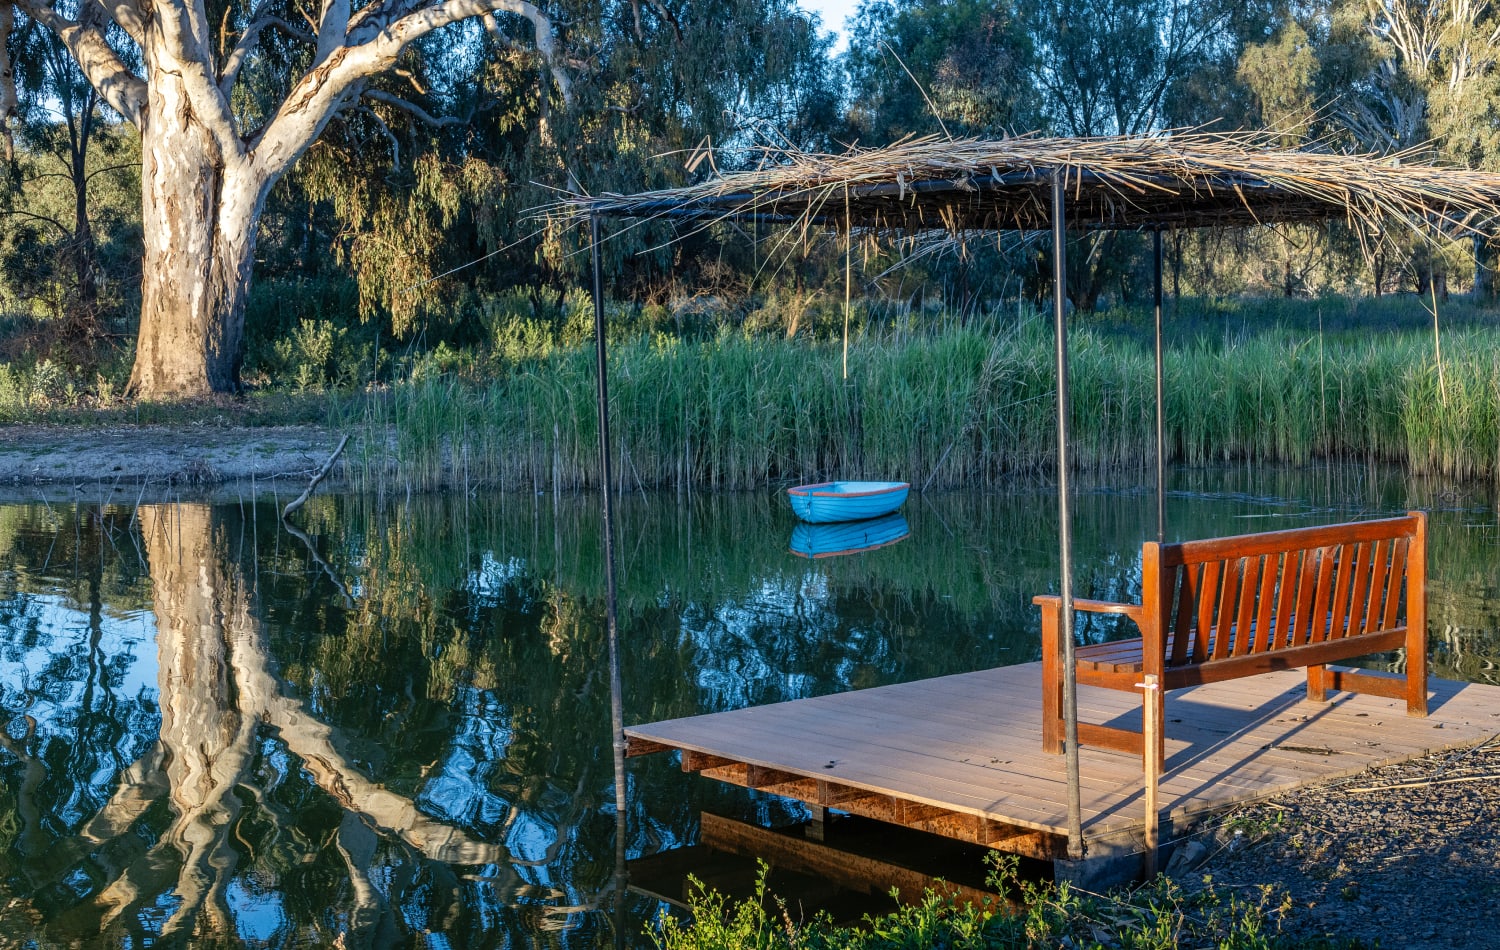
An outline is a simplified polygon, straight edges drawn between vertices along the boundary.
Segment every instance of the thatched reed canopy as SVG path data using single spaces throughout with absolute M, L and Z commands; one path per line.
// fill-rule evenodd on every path
M 697 220 L 741 219 L 887 230 L 1045 230 L 1051 226 L 1051 185 L 1060 174 L 1066 187 L 1066 226 L 1070 229 L 1157 230 L 1190 227 L 1235 226 L 1333 219 L 1374 226 L 1395 218 L 1445 230 L 1466 230 L 1500 214 L 1500 175 L 1417 163 L 1412 152 L 1393 156 L 1353 155 L 1275 148 L 1267 135 L 1187 133 L 1147 137 L 955 139 L 936 137 L 912 138 L 882 149 L 854 149 L 839 155 L 786 151 L 774 153 L 757 169 L 722 175 L 696 185 L 632 195 L 581 196 L 565 203 L 574 214 Z

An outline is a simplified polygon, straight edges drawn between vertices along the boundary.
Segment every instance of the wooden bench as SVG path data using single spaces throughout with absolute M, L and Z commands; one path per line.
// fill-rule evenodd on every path
M 1146 543 L 1142 553 L 1142 604 L 1134 605 L 1074 599 L 1075 610 L 1129 616 L 1140 630 L 1141 638 L 1076 647 L 1077 684 L 1137 691 L 1144 674 L 1157 674 L 1165 691 L 1284 669 L 1307 667 L 1307 699 L 1323 703 L 1330 688 L 1405 699 L 1409 715 L 1426 716 L 1426 514 L 1414 511 L 1404 517 L 1170 544 Z M 1057 595 L 1033 598 L 1042 609 L 1043 743 L 1046 752 L 1063 752 L 1061 602 Z M 1142 732 L 1080 721 L 1079 743 L 1144 754 Z M 1400 648 L 1406 649 L 1405 677 L 1326 668 L 1328 663 Z M 1158 704 L 1157 736 L 1163 736 L 1164 702 Z M 1164 744 L 1157 744 L 1158 763 L 1164 759 Z

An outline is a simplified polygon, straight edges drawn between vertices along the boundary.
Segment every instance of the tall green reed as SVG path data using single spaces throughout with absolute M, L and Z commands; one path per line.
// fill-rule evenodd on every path
M 999 329 L 951 328 L 927 335 L 870 334 L 856 341 L 845 380 L 838 345 L 727 333 L 701 342 L 641 335 L 613 345 L 610 364 L 611 416 L 619 487 L 729 490 L 823 478 L 902 478 L 924 487 L 994 487 L 1020 475 L 1047 474 L 1055 457 L 1055 393 L 1051 336 L 1042 324 L 1033 322 Z M 1447 335 L 1444 388 L 1440 388 L 1429 342 L 1417 332 L 1331 338 L 1282 330 L 1240 340 L 1191 343 L 1168 351 L 1166 388 L 1168 458 L 1192 466 L 1239 459 L 1298 464 L 1319 458 L 1400 463 L 1415 472 L 1466 478 L 1500 478 L 1500 331 L 1474 327 Z M 560 490 L 597 485 L 597 429 L 592 348 L 557 348 L 480 382 L 444 376 L 405 383 L 369 398 L 362 411 L 343 421 L 364 434 L 351 471 L 362 487 L 405 491 L 488 486 L 510 489 Z M 1071 336 L 1074 460 L 1080 470 L 1104 474 L 1146 468 L 1154 458 L 1154 409 L 1150 353 L 1138 343 L 1082 329 Z

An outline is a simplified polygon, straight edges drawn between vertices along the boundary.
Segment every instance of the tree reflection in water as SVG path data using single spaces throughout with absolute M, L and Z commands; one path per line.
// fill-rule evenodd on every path
M 79 615 L 57 596 L 11 596 L 6 615 L 8 662 L 3 749 L 10 823 L 0 932 L 20 933 L 29 925 L 44 942 L 68 943 L 102 935 L 125 943 L 149 936 L 286 944 L 339 940 L 344 945 L 383 945 L 414 932 L 505 932 L 504 909 L 543 896 L 553 917 L 592 909 L 564 904 L 565 893 L 522 876 L 526 868 L 546 865 L 563 840 L 518 808 L 498 807 L 485 836 L 465 828 L 467 786 L 451 762 L 432 762 L 431 781 L 415 782 L 416 799 L 377 782 L 348 753 L 362 743 L 318 715 L 307 700 L 285 690 L 274 671 L 252 571 L 243 570 L 235 509 L 198 504 L 144 506 L 137 511 L 139 552 L 149 570 L 156 653 L 156 701 L 140 681 L 133 696 L 119 691 L 131 674 L 105 675 L 112 665 L 139 675 L 149 662 L 150 623 L 137 613 L 137 635 L 120 655 L 107 656 L 97 570 L 91 575 L 87 642 L 68 642 Z M 458 689 L 456 746 L 484 745 L 485 720 L 503 732 L 506 712 L 471 689 Z M 102 563 L 101 538 L 131 535 L 95 511 L 79 511 L 76 537 L 91 534 L 93 562 Z M 511 835 L 530 846 L 545 837 L 540 861 L 514 857 L 505 843 Z M 46 559 L 51 565 L 66 534 L 58 530 Z M 112 788 L 107 798 L 89 804 L 100 788 Z

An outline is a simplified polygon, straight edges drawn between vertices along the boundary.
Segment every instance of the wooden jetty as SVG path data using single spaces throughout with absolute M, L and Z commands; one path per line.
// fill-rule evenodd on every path
M 1145 825 L 1140 757 L 1086 747 L 1080 751 L 1086 863 L 1066 862 L 1066 777 L 1063 757 L 1042 752 L 1040 664 L 1030 663 L 625 728 L 629 755 L 679 750 L 684 770 L 808 803 L 1057 863 L 1060 874 L 1094 880 L 1125 875 L 1140 852 Z M 1176 691 L 1167 705 L 1165 773 L 1160 786 L 1161 819 L 1169 830 L 1229 806 L 1444 749 L 1466 746 L 1500 732 L 1500 687 L 1430 679 L 1428 719 L 1408 717 L 1404 700 L 1335 692 L 1326 703 L 1307 702 L 1305 672 L 1290 670 Z M 1093 721 L 1140 728 L 1140 698 L 1111 690 L 1079 688 L 1079 709 Z

